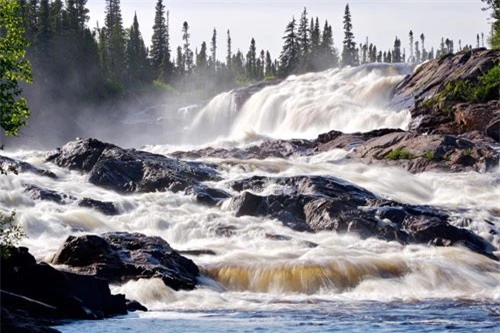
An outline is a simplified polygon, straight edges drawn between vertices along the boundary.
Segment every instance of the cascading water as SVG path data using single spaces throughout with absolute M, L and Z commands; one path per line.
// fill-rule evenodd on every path
M 372 64 L 355 68 L 341 69 L 333 69 L 322 72 L 289 77 L 278 85 L 266 87 L 252 95 L 239 109 L 235 99 L 242 92 L 238 90 L 218 95 L 200 112 L 194 121 L 189 134 L 190 138 L 216 139 L 230 134 L 230 138 L 239 139 L 246 136 L 250 133 L 284 139 L 297 138 L 313 138 L 319 134 L 334 130 L 350 133 L 355 132 L 364 132 L 380 128 L 398 128 L 405 129 L 410 119 L 410 114 L 406 110 L 396 111 L 388 107 L 393 89 L 411 70 L 411 66 L 407 65 Z
M 409 301 L 430 302 L 429 314 L 439 306 L 448 317 L 457 320 L 457 314 L 447 312 L 458 298 L 478 303 L 496 313 L 500 297 L 500 263 L 461 247 L 440 248 L 423 245 L 407 245 L 370 238 L 364 240 L 353 234 L 339 234 L 332 232 L 307 233 L 295 231 L 270 218 L 242 216 L 237 218 L 227 203 L 211 208 L 198 204 L 192 196 L 169 192 L 137 193 L 125 195 L 90 184 L 85 176 L 44 161 L 46 153 L 37 151 L 17 151 L 6 154 L 50 170 L 59 177 L 55 179 L 29 173 L 0 177 L 0 209 L 5 212 L 14 210 L 28 237 L 23 242 L 38 259 L 49 260 L 67 236 L 112 231 L 129 231 L 161 236 L 178 250 L 209 250 L 214 253 L 191 257 L 202 269 L 201 287 L 193 291 L 173 291 L 157 279 L 134 281 L 112 287 L 113 292 L 121 292 L 158 312 L 139 316 L 147 324 L 125 321 L 133 330 L 158 331 L 157 321 L 178 329 L 224 330 L 228 327 L 212 326 L 203 313 L 234 323 L 236 331 L 246 331 L 245 323 L 262 311 L 282 313 L 281 322 L 321 323 L 303 330 L 307 332 L 350 329 L 336 324 L 329 317 L 353 315 L 352 322 L 376 323 L 384 314 L 372 306 L 374 301 L 388 312 L 397 308 L 410 316 L 415 310 Z M 384 127 L 405 128 L 409 119 L 408 112 L 387 109 L 392 88 L 410 69 L 403 66 L 376 65 L 291 77 L 276 86 L 267 87 L 250 97 L 239 111 L 233 93 L 221 94 L 213 99 L 193 120 L 189 136 L 199 135 L 205 145 L 219 136 L 237 145 L 246 143 L 241 137 L 250 132 L 274 138 L 311 137 L 333 129 L 348 132 L 365 131 Z M 206 158 L 200 159 L 217 165 L 222 180 L 210 182 L 210 186 L 232 192 L 229 182 L 251 176 L 333 175 L 363 187 L 379 195 L 410 204 L 426 204 L 458 210 L 469 220 L 467 226 L 498 248 L 500 244 L 500 220 L 498 206 L 500 176 L 498 172 L 456 174 L 431 172 L 411 174 L 397 167 L 370 166 L 345 159 L 346 150 L 333 150 L 312 156 L 284 159 L 247 160 Z M 28 183 L 78 197 L 87 197 L 114 203 L 120 214 L 110 217 L 72 203 L 62 205 L 55 202 L 34 200 L 23 190 Z M 107 323 L 75 324 L 61 329 L 65 332 L 76 332 L 89 327 L 93 331 L 119 331 L 124 327 L 113 321 Z M 168 154 L 180 148 L 173 146 L 150 146 L 145 149 L 155 153 Z M 279 326 L 272 320 L 258 321 L 263 326 L 278 332 L 287 332 L 286 325 Z M 277 194 L 288 189 L 269 185 L 262 193 Z M 420 322 L 414 330 L 429 328 Z M 192 319 L 201 327 L 193 329 Z M 395 319 L 400 324 L 409 317 Z M 444 328 L 437 323 L 436 331 Z M 484 316 L 480 320 L 495 320 Z

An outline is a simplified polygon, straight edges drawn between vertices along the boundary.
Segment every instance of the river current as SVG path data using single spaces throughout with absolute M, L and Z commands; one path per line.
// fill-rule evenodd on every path
M 391 332 L 495 331 L 500 326 L 500 263 L 461 247 L 434 247 L 423 245 L 407 245 L 334 232 L 303 233 L 291 230 L 273 219 L 247 216 L 236 217 L 227 203 L 211 208 L 198 204 L 194 197 L 168 192 L 121 194 L 90 184 L 84 174 L 61 168 L 44 161 L 49 152 L 25 149 L 8 151 L 4 154 L 56 173 L 58 180 L 29 173 L 0 177 L 0 210 L 14 210 L 28 237 L 21 242 L 40 260 L 49 260 L 69 235 L 115 231 L 139 232 L 162 237 L 178 250 L 209 250 L 215 253 L 189 257 L 202 269 L 201 287 L 193 291 L 173 291 L 158 280 L 140 280 L 112 286 L 112 292 L 121 293 L 146 305 L 151 311 L 102 321 L 70 323 L 56 328 L 63 332 L 360 332 L 370 331 Z M 290 77 L 279 85 L 265 88 L 254 95 L 238 110 L 231 91 L 217 96 L 193 117 L 176 124 L 164 124 L 168 132 L 169 126 L 183 127 L 187 136 L 178 142 L 134 148 L 167 155 L 176 151 L 207 147 L 239 147 L 257 144 L 267 138 L 311 138 L 333 129 L 349 133 L 384 128 L 406 128 L 410 119 L 407 110 L 395 110 L 388 107 L 392 89 L 411 68 L 378 65 Z M 458 212 L 468 222 L 458 226 L 469 228 L 499 248 L 500 242 L 500 173 L 498 168 L 490 173 L 456 173 L 430 172 L 412 174 L 400 168 L 368 165 L 346 159 L 348 151 L 337 149 L 310 156 L 284 159 L 244 160 L 206 157 L 199 160 L 217 164 L 222 180 L 209 185 L 232 193 L 227 182 L 255 175 L 272 176 L 331 175 L 351 182 L 381 196 L 409 204 L 425 204 Z M 110 217 L 75 204 L 61 205 L 54 202 L 33 200 L 23 191 L 26 184 L 49 188 L 65 194 L 113 202 L 119 211 L 119 215 Z M 263 193 L 278 193 L 288 189 L 270 185 Z

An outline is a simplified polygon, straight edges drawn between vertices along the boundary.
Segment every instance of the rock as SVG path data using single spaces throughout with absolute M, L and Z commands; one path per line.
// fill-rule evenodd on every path
M 303 231 L 335 231 L 341 233 L 355 233 L 364 238 L 373 237 L 389 241 L 396 241 L 403 244 L 420 243 L 448 246 L 462 244 L 473 251 L 495 259 L 493 246 L 480 237 L 465 229 L 455 227 L 448 223 L 449 214 L 428 206 L 405 205 L 394 201 L 381 198 L 364 189 L 337 178 L 317 176 L 279 177 L 270 178 L 259 176 L 255 176 L 250 178 L 236 181 L 229 184 L 234 190 L 242 192 L 240 196 L 231 199 L 230 206 L 237 216 L 264 216 L 277 219 L 294 230 Z M 265 195 L 259 194 L 272 183 L 276 193 Z
M 262 216 L 267 214 L 268 210 L 267 204 L 264 197 L 259 196 L 247 191 L 245 191 L 242 195 L 232 200 L 232 207 L 235 211 L 235 214 L 237 217 L 249 215 L 254 216 Z
M 244 148 L 233 148 L 229 149 L 209 147 L 199 150 L 184 152 L 181 151 L 172 153 L 172 156 L 178 158 L 191 159 L 195 159 L 207 157 L 226 159 L 232 158 L 239 159 L 263 159 L 272 157 L 281 158 L 286 158 L 294 156 L 299 156 L 312 155 L 315 145 L 313 141 L 305 140 L 267 140 L 260 144 L 255 146 L 251 146 Z
M 141 278 L 160 277 L 165 284 L 175 290 L 183 289 L 190 290 L 195 288 L 199 274 L 199 269 L 192 261 L 182 256 L 170 247 L 166 241 L 159 237 L 153 237 L 135 233 L 115 232 L 105 234 L 101 236 L 87 235 L 76 237 L 70 236 L 56 254 L 53 260 L 53 264 L 68 265 L 73 271 L 93 275 L 105 279 L 110 282 L 117 282 L 121 283 L 131 280 L 137 280 Z
M 393 108 L 398 109 L 409 108 L 412 118 L 409 128 L 412 132 L 436 134 L 453 134 L 457 135 L 476 130 L 485 132 L 488 124 L 500 115 L 500 96 L 498 92 L 487 97 L 486 101 L 479 103 L 466 103 L 439 97 L 446 87 L 461 80 L 465 80 L 474 83 L 478 82 L 479 76 L 487 72 L 496 65 L 500 63 L 500 50 L 475 49 L 468 51 L 464 51 L 422 64 L 412 75 L 404 79 L 395 89 Z
M 495 260 L 499 260 L 492 252 L 495 250 L 493 246 L 480 237 L 466 229 L 454 227 L 442 219 L 432 216 L 418 215 L 420 216 L 408 216 L 403 223 L 404 227 L 415 240 L 420 243 L 425 243 L 440 246 L 451 246 L 460 244 L 475 252 L 482 254 Z
M 199 249 L 195 249 L 193 250 L 188 250 L 178 251 L 180 254 L 185 255 L 197 256 L 206 255 L 214 256 L 218 254 L 214 251 L 209 249 L 203 249 L 197 250 Z
M 31 316 L 53 319 L 69 318 L 76 319 L 97 319 L 120 314 L 126 314 L 125 300 L 123 295 L 111 295 L 107 281 L 98 278 L 59 271 L 45 263 L 36 263 L 32 257 L 25 248 L 16 249 L 14 248 L 10 257 L 2 260 L 2 290 L 10 293 L 3 300 L 2 307 L 26 312 Z
M 118 215 L 119 213 L 117 209 L 113 203 L 111 202 L 104 202 L 96 200 L 89 198 L 83 198 L 78 202 L 78 206 L 83 207 L 92 208 L 99 211 L 104 214 L 110 216 Z
M 500 155 L 491 147 L 489 142 L 481 135 L 473 141 L 468 140 L 467 136 L 441 135 L 420 135 L 415 133 L 401 132 L 396 132 L 370 139 L 355 148 L 351 158 L 359 159 L 366 163 L 401 166 L 414 173 L 436 169 L 455 172 L 464 171 L 488 171 L 498 165 Z
M 0 170 L 3 170 L 7 172 L 11 172 L 15 173 L 22 172 L 20 173 L 28 172 L 43 176 L 45 176 L 53 179 L 57 179 L 57 176 L 52 172 L 48 170 L 38 168 L 27 162 L 21 161 L 4 156 L 0 155 Z
M 45 189 L 34 185 L 28 185 L 25 189 L 25 193 L 27 193 L 32 199 L 37 200 L 43 200 L 52 201 L 59 204 L 66 204 L 67 202 L 75 200 L 75 198 L 49 189 Z
M 216 206 L 220 202 L 230 197 L 228 193 L 222 190 L 207 187 L 207 186 L 201 184 L 199 185 L 191 186 L 185 189 L 185 195 L 194 195 L 198 203 L 203 204 L 209 206 Z
M 184 190 L 190 186 L 198 185 L 201 181 L 215 180 L 219 179 L 216 171 L 210 166 L 202 163 L 186 162 L 151 153 L 122 148 L 93 139 L 78 139 L 68 143 L 47 159 L 62 167 L 66 167 L 73 170 L 78 170 L 89 173 L 89 182 L 121 192 L 148 192 L 169 190 L 175 192 Z
M 498 118 L 494 119 L 487 125 L 486 130 L 487 135 L 494 139 L 496 142 L 500 142 L 500 117 L 496 117 Z
M 147 312 L 148 310 L 145 306 L 140 303 L 136 301 L 127 301 L 126 307 L 127 305 L 127 310 L 131 312 L 140 311 Z
M 112 202 L 104 202 L 89 198 L 78 199 L 72 196 L 68 195 L 49 189 L 39 187 L 35 185 L 26 185 L 25 191 L 32 199 L 37 200 L 41 200 L 52 201 L 58 204 L 63 205 L 68 204 L 72 202 L 78 201 L 78 206 L 83 207 L 92 208 L 99 211 L 104 214 L 110 216 L 118 214 L 118 211 Z
M 59 331 L 48 326 L 53 326 L 59 323 L 55 320 L 48 319 L 43 316 L 37 315 L 35 309 L 34 311 L 28 306 L 29 310 L 23 310 L 27 303 L 33 301 L 24 297 L 3 291 L 1 291 L 2 303 L 1 311 L 0 330 L 2 332 L 17 333 L 59 333 Z M 12 305 L 10 304 L 17 302 L 14 300 L 23 300 L 18 304 Z

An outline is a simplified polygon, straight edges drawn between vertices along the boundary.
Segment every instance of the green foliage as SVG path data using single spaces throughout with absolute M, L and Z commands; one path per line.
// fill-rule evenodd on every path
M 28 43 L 24 37 L 24 32 L 22 16 L 20 15 L 19 6 L 17 1 L 0 0 L 0 125 L 5 131 L 5 135 L 16 135 L 22 125 L 26 125 L 26 121 L 30 114 L 26 99 L 21 96 L 22 91 L 19 86 L 19 82 L 32 82 L 31 64 L 26 57 L 26 50 Z
M 468 149 L 463 150 L 463 155 L 466 156 L 471 156 L 472 154 L 472 149 L 470 148 L 466 148 Z
M 10 215 L 6 215 L 0 211 L 0 256 L 4 259 L 10 256 L 10 249 L 18 244 L 21 239 L 25 236 L 23 230 L 21 226 L 15 224 L 15 212 L 10 213 Z
M 353 32 L 352 33 L 353 28 L 349 6 L 347 3 L 345 10 L 343 22 L 344 26 L 344 36 L 342 58 L 342 66 L 353 66 L 357 65 L 356 56 L 356 51 Z
M 500 49 L 500 0 L 480 0 L 488 5 L 488 7 L 482 9 L 484 10 L 491 10 L 491 35 L 489 38 L 489 43 L 493 49 Z
M 395 160 L 410 159 L 414 158 L 414 155 L 410 152 L 409 151 L 404 149 L 405 148 L 395 148 L 397 149 L 393 149 L 384 157 L 387 159 L 391 160 Z
M 434 160 L 435 158 L 434 152 L 433 151 L 430 151 L 426 152 L 426 153 L 422 155 L 422 157 L 430 160 Z
M 155 89 L 161 91 L 168 93 L 176 93 L 175 89 L 170 85 L 159 80 L 154 80 L 152 84 Z
M 500 63 L 491 69 L 486 73 L 478 77 L 478 82 L 476 83 L 469 80 L 459 80 L 448 83 L 440 94 L 442 98 L 453 101 L 466 102 L 486 102 L 493 99 L 497 99 L 500 91 Z

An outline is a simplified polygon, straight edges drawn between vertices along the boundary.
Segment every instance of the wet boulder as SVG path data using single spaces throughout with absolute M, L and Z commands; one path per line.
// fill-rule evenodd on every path
M 3 297 L 2 307 L 14 310 L 21 310 L 26 312 L 31 316 L 53 319 L 71 318 L 76 319 L 97 319 L 127 313 L 124 295 L 112 295 L 106 281 L 95 277 L 60 271 L 45 263 L 36 263 L 35 259 L 31 256 L 26 248 L 12 248 L 10 257 L 2 259 L 2 290 L 9 293 Z
M 175 290 L 183 289 L 188 290 L 196 288 L 199 269 L 192 261 L 184 257 L 170 247 L 166 241 L 159 237 L 147 236 L 139 233 L 111 232 L 101 236 L 87 235 L 76 237 L 70 236 L 52 259 L 54 264 L 69 266 L 72 271 L 93 275 L 105 279 L 110 282 L 122 283 L 131 280 L 137 280 L 143 278 L 161 278 L 165 284 Z
M 78 139 L 68 143 L 55 153 L 48 157 L 48 160 L 62 167 L 89 173 L 89 182 L 120 192 L 149 192 L 169 190 L 175 192 L 184 190 L 190 186 L 198 185 L 200 182 L 219 179 L 217 173 L 212 166 L 203 163 L 187 162 L 165 156 L 132 149 L 124 149 L 108 143 L 104 143 L 94 139 Z
M 96 210 L 104 214 L 109 216 L 118 215 L 119 213 L 113 202 L 111 202 L 101 201 L 89 198 L 83 198 L 78 202 L 78 206 L 82 207 L 91 208 Z
M 74 200 L 75 198 L 59 192 L 34 185 L 27 185 L 24 192 L 28 194 L 32 199 L 37 200 L 41 200 L 52 201 L 59 204 L 65 204 Z
M 204 205 L 209 206 L 215 206 L 224 200 L 230 197 L 228 193 L 224 191 L 219 189 L 211 188 L 202 184 L 198 185 L 190 186 L 185 189 L 185 195 L 193 195 L 197 202 Z
M 73 196 L 58 192 L 54 190 L 49 189 L 40 187 L 35 185 L 27 185 L 24 191 L 28 196 L 34 200 L 38 200 L 51 201 L 61 205 L 71 204 L 76 202 L 79 207 L 84 207 L 94 209 L 108 216 L 117 215 L 118 211 L 114 204 L 115 203 L 100 201 L 95 199 L 87 198 L 83 198 L 79 199 Z
M 319 176 L 273 177 L 254 176 L 250 178 L 234 181 L 228 185 L 242 194 L 231 199 L 229 206 L 237 216 L 261 216 L 277 219 L 294 230 L 311 232 L 326 231 L 334 231 L 340 233 L 354 233 L 363 238 L 373 237 L 388 241 L 396 241 L 403 244 L 416 243 L 444 246 L 462 245 L 477 253 L 496 259 L 493 253 L 495 249 L 492 245 L 471 231 L 451 225 L 449 213 L 429 206 L 403 204 L 377 196 L 367 190 L 335 177 Z M 275 193 L 264 194 L 271 185 Z
M 23 173 L 27 172 L 39 175 L 48 177 L 54 179 L 58 178 L 54 173 L 48 170 L 38 168 L 29 163 L 4 156 L 0 155 L 0 170 L 3 170 L 4 172 Z

